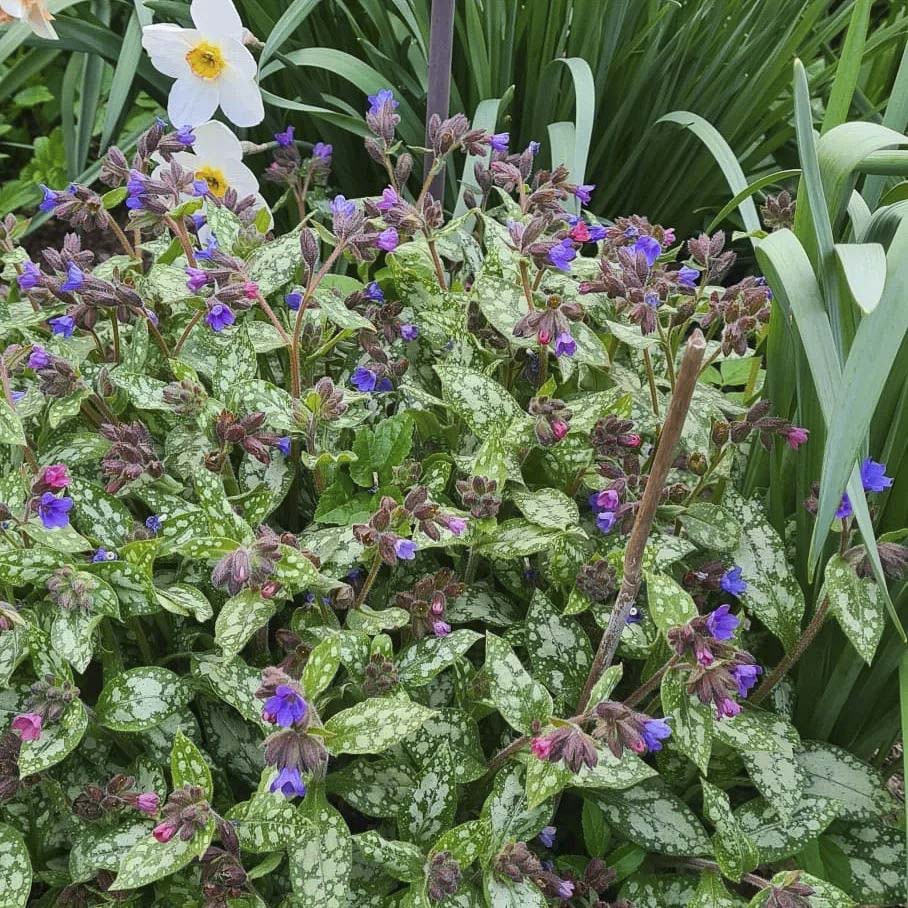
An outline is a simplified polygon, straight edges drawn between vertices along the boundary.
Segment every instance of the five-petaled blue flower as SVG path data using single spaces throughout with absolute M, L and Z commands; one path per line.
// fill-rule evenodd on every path
M 396 540 L 394 546 L 394 550 L 397 557 L 403 560 L 412 560 L 415 558 L 417 547 L 416 543 L 411 540 L 401 538 Z
M 54 210 L 59 200 L 59 193 L 51 189 L 43 184 L 39 184 L 43 194 L 43 199 L 38 208 L 43 212 L 50 212 Z
M 48 324 L 54 334 L 67 338 L 72 337 L 75 327 L 75 320 L 72 316 L 66 315 L 61 315 L 48 320 Z
M 302 294 L 298 292 L 294 291 L 285 295 L 285 302 L 289 309 L 295 311 L 299 309 L 302 301 Z
M 195 254 L 195 258 L 207 261 L 212 259 L 215 252 L 219 250 L 219 245 L 216 236 L 212 233 L 208 238 L 204 249 L 198 250 Z
M 330 205 L 332 213 L 335 217 L 343 216 L 350 217 L 356 215 L 356 206 L 355 202 L 347 200 L 344 195 L 339 194 L 335 196 Z
M 648 751 L 653 752 L 662 750 L 662 741 L 670 737 L 672 732 L 670 727 L 664 719 L 651 719 L 645 722 L 641 733 Z
M 48 491 L 42 494 L 38 502 L 37 511 L 43 525 L 46 529 L 63 528 L 69 524 L 69 513 L 73 505 L 72 497 L 66 496 L 56 497 L 52 492 Z
M 151 515 L 145 519 L 145 525 L 148 530 L 156 535 L 161 530 L 163 523 L 163 519 L 158 515 Z
M 287 798 L 291 798 L 295 796 L 304 797 L 307 790 L 306 786 L 301 777 L 298 769 L 294 767 L 284 767 L 275 778 L 268 789 L 273 793 L 278 792 Z
M 677 272 L 676 277 L 679 285 L 688 288 L 693 288 L 697 283 L 701 273 L 695 268 L 684 266 Z
M 372 392 L 376 387 L 378 378 L 377 373 L 363 366 L 357 366 L 352 373 L 350 381 L 353 386 L 360 392 Z
M 576 250 L 572 242 L 568 239 L 564 239 L 559 243 L 554 245 L 549 251 L 548 258 L 551 264 L 560 270 L 565 271 L 570 271 L 570 264 L 577 256 Z
M 100 546 L 94 553 L 91 559 L 92 563 L 100 563 L 115 560 L 116 558 L 116 553 Z
M 235 322 L 235 315 L 230 307 L 223 303 L 219 302 L 215 302 L 209 309 L 205 319 L 210 328 L 216 332 L 220 332 Z
M 313 147 L 312 152 L 312 156 L 323 160 L 327 160 L 331 158 L 333 151 L 333 147 L 330 143 L 317 142 Z
M 50 356 L 44 348 L 36 344 L 31 351 L 27 363 L 28 367 L 36 371 L 44 368 L 48 366 L 50 362 Z
M 393 227 L 389 227 L 379 233 L 376 242 L 376 246 L 380 249 L 386 252 L 391 252 L 395 250 L 399 244 L 399 238 L 398 231 Z
M 274 695 L 265 701 L 262 714 L 265 721 L 275 723 L 284 728 L 290 728 L 304 720 L 308 712 L 308 705 L 302 696 L 290 685 L 282 684 L 277 686 Z
M 400 326 L 400 335 L 403 340 L 408 341 L 414 341 L 419 335 L 419 327 L 413 324 L 405 323 Z
M 746 697 L 750 689 L 756 684 L 758 675 L 762 674 L 762 668 L 756 664 L 744 663 L 734 665 L 731 669 L 730 672 L 737 685 L 739 696 Z
M 653 237 L 646 235 L 642 235 L 636 241 L 633 247 L 635 251 L 642 252 L 649 267 L 652 267 L 658 258 L 662 251 L 660 243 Z
M 737 617 L 730 613 L 730 606 L 724 603 L 707 616 L 706 621 L 707 628 L 714 639 L 722 641 L 731 639 L 740 623 Z
M 891 487 L 893 483 L 893 479 L 885 474 L 885 465 L 881 463 L 874 461 L 870 458 L 865 458 L 861 465 L 860 472 L 862 484 L 865 491 L 874 492 L 882 492 Z
M 185 125 L 176 131 L 176 138 L 184 147 L 191 147 L 195 144 L 196 138 L 192 126 Z
M 30 260 L 26 260 L 23 265 L 23 270 L 16 280 L 21 290 L 30 290 L 37 286 L 42 275 L 40 267 Z
M 731 595 L 739 597 L 746 592 L 748 586 L 742 575 L 742 568 L 738 566 L 733 566 L 724 573 L 720 581 L 720 585 L 722 590 Z

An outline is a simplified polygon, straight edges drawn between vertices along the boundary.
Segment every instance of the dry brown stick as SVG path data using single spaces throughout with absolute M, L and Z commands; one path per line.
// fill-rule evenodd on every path
M 623 580 L 607 627 L 600 641 L 596 656 L 579 701 L 577 711 L 581 714 L 586 708 L 593 688 L 605 669 L 609 667 L 614 657 L 621 634 L 640 587 L 643 554 L 666 478 L 675 456 L 675 449 L 681 434 L 699 374 L 706 345 L 702 332 L 697 328 L 689 338 L 646 485 L 629 539 L 625 554 Z

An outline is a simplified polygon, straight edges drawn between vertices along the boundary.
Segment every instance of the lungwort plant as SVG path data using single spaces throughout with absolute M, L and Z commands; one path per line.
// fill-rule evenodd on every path
M 722 233 L 684 238 L 638 215 L 603 224 L 564 207 L 589 195 L 563 168 L 538 169 L 534 144 L 517 154 L 461 115 L 429 122 L 432 163 L 423 182 L 398 134 L 398 100 L 386 89 L 369 98 L 367 149 L 376 195 L 326 198 L 331 149 L 301 155 L 290 128 L 280 132 L 270 174 L 294 199 L 299 225 L 278 237 L 225 126 L 152 124 L 129 156 L 113 148 L 99 165 L 105 195 L 78 183 L 44 190 L 43 208 L 72 232 L 32 257 L 17 242 L 25 226 L 9 216 L 2 224 L 0 567 L 0 668 L 5 729 L 0 738 L 0 905 L 343 906 L 796 906 L 900 905 L 904 894 L 903 809 L 874 768 L 842 748 L 798 735 L 784 671 L 805 640 L 805 596 L 759 497 L 741 492 L 750 458 L 765 448 L 790 472 L 815 442 L 760 395 L 764 373 L 753 346 L 779 315 L 778 300 L 761 277 L 741 275 Z M 873 578 L 874 547 L 847 536 L 836 568 L 854 594 L 841 597 L 835 616 L 860 645 L 882 629 L 884 591 Z M 465 152 L 478 162 L 462 215 L 449 221 L 428 189 L 435 174 Z M 887 485 L 885 466 L 869 458 L 858 476 L 870 496 Z M 104 233 L 122 248 L 103 260 L 93 247 Z

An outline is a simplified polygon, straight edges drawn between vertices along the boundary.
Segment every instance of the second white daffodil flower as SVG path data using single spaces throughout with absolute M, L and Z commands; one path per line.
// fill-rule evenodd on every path
M 143 28 L 143 45 L 156 69 L 176 80 L 171 88 L 168 103 L 168 117 L 177 126 L 197 126 L 210 120 L 219 106 L 230 121 L 241 128 L 261 123 L 264 117 L 262 96 L 256 80 L 257 63 L 243 42 L 244 29 L 238 13 L 231 0 L 193 0 L 190 10 L 195 29 L 188 29 L 172 24 L 154 24 Z

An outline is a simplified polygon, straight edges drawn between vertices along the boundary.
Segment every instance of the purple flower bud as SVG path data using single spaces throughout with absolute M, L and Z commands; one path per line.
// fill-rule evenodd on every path
M 138 795 L 136 799 L 135 805 L 138 810 L 148 815 L 153 815 L 157 813 L 159 808 L 159 796 L 154 792 L 145 792 Z
M 662 251 L 660 243 L 654 238 L 648 235 L 640 236 L 634 244 L 633 249 L 643 253 L 648 266 L 651 268 L 658 258 Z
M 595 511 L 605 510 L 614 511 L 620 506 L 620 497 L 617 491 L 613 489 L 605 489 L 598 492 L 593 493 L 587 498 L 591 508 Z
M 527 147 L 527 151 L 534 156 L 538 154 L 540 150 L 541 146 L 538 141 L 530 141 Z
M 353 217 L 356 213 L 356 204 L 352 201 L 348 201 L 345 196 L 338 194 L 332 201 L 330 207 L 334 217 Z
M 740 713 L 742 708 L 737 702 L 729 698 L 724 698 L 716 705 L 718 719 L 727 718 L 732 718 Z
M 491 147 L 493 151 L 504 153 L 508 151 L 510 136 L 509 132 L 504 132 L 491 135 L 490 140 Z
M 733 566 L 724 573 L 720 581 L 720 586 L 722 590 L 731 595 L 739 597 L 747 590 L 747 583 L 743 580 L 742 569 L 738 566 Z
M 399 244 L 399 238 L 398 231 L 393 227 L 389 227 L 377 235 L 376 247 L 386 252 L 391 252 L 395 250 Z
M 163 523 L 163 519 L 158 515 L 151 515 L 145 519 L 145 527 L 154 534 L 157 534 L 161 530 Z
M 39 206 L 39 210 L 43 212 L 52 212 L 55 208 L 59 199 L 59 193 L 51 189 L 43 184 L 39 184 L 43 194 L 43 199 Z
M 50 362 L 50 356 L 44 348 L 36 344 L 32 349 L 27 362 L 30 369 L 37 370 L 42 369 L 48 366 Z
M 185 125 L 176 131 L 176 138 L 184 147 L 191 147 L 195 144 L 196 138 L 193 129 L 190 125 Z
M 375 389 L 377 381 L 377 374 L 373 371 L 362 366 L 357 366 L 353 372 L 350 380 L 352 385 L 361 392 L 370 392 Z
M 865 458 L 861 464 L 860 473 L 862 484 L 865 491 L 872 492 L 882 492 L 893 485 L 893 479 L 885 474 L 885 465 L 874 461 L 870 458 Z
M 697 283 L 701 273 L 695 268 L 684 266 L 677 272 L 676 277 L 679 285 L 688 288 L 693 288 Z
M 393 187 L 389 186 L 383 190 L 381 199 L 375 204 L 379 211 L 384 212 L 388 211 L 400 202 L 400 197 L 397 192 Z
M 414 341 L 419 335 L 419 329 L 416 325 L 405 323 L 400 326 L 400 337 L 406 341 Z
M 397 539 L 394 545 L 394 551 L 398 558 L 404 560 L 414 560 L 417 550 L 417 544 L 411 540 L 405 539 Z
M 46 529 L 62 528 L 69 524 L 69 513 L 73 505 L 73 499 L 67 496 L 56 497 L 53 493 L 48 491 L 43 493 L 39 500 L 37 510 L 43 525 Z
M 75 322 L 74 318 L 68 315 L 61 315 L 48 320 L 48 324 L 54 334 L 67 338 L 72 337 L 75 327 Z
M 714 639 L 719 640 L 728 640 L 732 638 L 740 623 L 737 617 L 730 613 L 730 606 L 724 603 L 706 617 L 706 622 L 707 628 Z
M 325 160 L 329 160 L 333 153 L 333 146 L 330 144 L 321 142 L 317 142 L 313 147 L 312 152 L 313 157 Z
M 595 184 L 583 184 L 575 187 L 574 192 L 575 197 L 584 205 L 588 205 L 591 199 L 591 193 L 596 189 Z
M 26 260 L 23 266 L 23 270 L 17 279 L 18 286 L 23 290 L 27 291 L 35 288 L 38 284 L 42 275 L 40 267 L 30 260 Z
M 11 390 L 11 395 L 12 401 L 15 406 L 20 402 L 27 392 L 23 390 Z
M 292 125 L 288 125 L 285 130 L 286 131 L 276 133 L 274 137 L 279 146 L 284 147 L 290 147 L 294 142 L 295 127 Z
M 190 266 L 184 268 L 187 275 L 187 288 L 194 293 L 197 293 L 211 282 L 212 278 L 211 274 L 206 270 Z
M 436 620 L 432 622 L 433 633 L 439 638 L 448 636 L 451 632 L 452 628 L 448 623 L 442 620 Z
M 393 110 L 399 108 L 399 102 L 394 98 L 393 91 L 389 88 L 379 90 L 375 95 L 369 95 L 367 99 L 370 105 L 368 113 L 374 116 L 378 116 L 384 107 Z
M 466 531 L 467 527 L 467 522 L 464 518 L 456 516 L 449 516 L 446 521 L 447 529 L 453 534 L 458 537 Z
M 612 531 L 617 519 L 617 516 L 615 512 L 609 511 L 603 511 L 596 515 L 596 525 L 599 530 L 606 534 Z
M 218 333 L 235 322 L 235 315 L 231 308 L 225 304 L 216 301 L 209 309 L 205 319 L 210 328 L 214 331 Z
M 61 290 L 65 292 L 73 292 L 79 290 L 83 285 L 85 276 L 84 273 L 75 262 L 71 262 L 67 269 L 67 280 L 61 285 Z
M 284 300 L 289 309 L 294 311 L 298 310 L 302 302 L 302 294 L 294 291 L 286 294 Z
M 365 299 L 381 304 L 385 303 L 385 297 L 380 285 L 375 281 L 371 281 L 362 293 Z
M 277 443 L 277 447 L 285 457 L 289 457 L 291 453 L 291 440 L 289 436 L 279 437 Z
M 566 331 L 559 334 L 556 338 L 554 348 L 554 352 L 556 356 L 565 356 L 572 357 L 576 352 L 577 347 L 576 342 L 570 332 Z
M 839 507 L 835 513 L 835 518 L 840 519 L 845 519 L 853 515 L 853 510 L 850 499 L 847 493 L 844 493 Z

